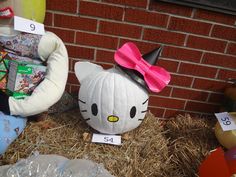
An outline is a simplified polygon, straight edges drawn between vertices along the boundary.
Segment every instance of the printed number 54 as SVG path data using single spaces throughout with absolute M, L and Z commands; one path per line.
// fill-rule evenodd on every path
M 230 125 L 231 123 L 231 122 L 228 117 L 223 117 L 225 118 L 221 118 L 222 121 L 224 125 Z
M 104 138 L 104 142 L 110 142 L 108 141 L 113 142 L 113 138 L 105 137 Z

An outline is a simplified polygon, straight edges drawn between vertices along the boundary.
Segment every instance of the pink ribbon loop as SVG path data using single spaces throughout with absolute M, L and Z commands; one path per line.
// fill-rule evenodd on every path
M 126 43 L 119 49 L 115 52 L 115 56 L 114 57 L 116 62 L 121 66 L 129 69 L 133 69 L 137 71 L 141 74 L 142 74 L 147 85 L 151 91 L 156 92 L 160 92 L 170 81 L 170 74 L 164 68 L 157 66 L 153 66 L 144 60 L 139 50 L 135 44 L 130 42 Z

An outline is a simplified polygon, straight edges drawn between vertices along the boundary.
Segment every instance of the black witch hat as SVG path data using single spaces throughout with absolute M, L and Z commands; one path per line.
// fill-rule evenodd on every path
M 143 76 L 137 71 L 132 69 L 128 69 L 119 65 L 117 66 L 124 72 L 133 80 L 144 88 L 148 90 L 147 88 L 148 88 L 146 84 Z M 147 62 L 152 65 L 155 65 L 161 53 L 162 49 L 161 45 L 160 47 L 155 49 L 150 52 L 143 55 L 142 56 L 143 59 Z

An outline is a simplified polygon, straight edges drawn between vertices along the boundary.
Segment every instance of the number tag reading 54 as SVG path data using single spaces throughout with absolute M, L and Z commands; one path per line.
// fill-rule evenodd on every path
M 215 113 L 215 115 L 217 118 L 224 132 L 225 131 L 234 130 L 236 129 L 236 125 L 233 119 L 229 113 L 227 112 L 224 112 L 220 113 Z
M 116 145 L 121 145 L 121 136 L 116 135 L 112 135 L 96 134 L 94 133 L 92 137 L 92 142 L 99 143 L 111 144 Z
M 40 23 L 30 20 L 20 17 L 16 16 L 14 16 L 14 28 L 15 30 L 24 32 L 29 33 L 35 34 L 44 35 L 45 33 L 44 25 Z

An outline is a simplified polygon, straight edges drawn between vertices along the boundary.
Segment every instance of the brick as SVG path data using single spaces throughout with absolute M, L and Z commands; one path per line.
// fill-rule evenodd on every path
M 50 1 L 45 1 L 47 2 L 46 4 L 47 10 L 63 11 L 64 12 L 76 13 L 77 9 L 77 0 L 65 0 L 67 1 L 61 0 L 48 0 Z
M 176 116 L 178 116 L 180 114 L 184 114 L 184 111 L 177 110 L 173 110 L 167 109 L 165 112 L 164 116 L 162 117 L 167 118 L 176 118 Z
M 155 49 L 155 48 L 159 48 L 161 46 L 158 44 L 156 44 L 148 42 L 138 41 L 134 39 L 128 39 L 122 38 L 121 40 L 120 38 L 120 43 L 119 47 L 120 47 L 127 42 L 131 42 L 135 43 L 142 54 L 148 53 L 149 52 Z
M 223 92 L 227 84 L 226 82 L 222 82 L 214 80 L 202 79 L 196 78 L 193 85 L 193 88 L 209 91 L 219 92 Z
M 140 0 L 136 1 L 130 0 L 101 0 L 104 2 L 112 3 L 120 5 L 130 6 L 135 7 L 146 8 L 147 4 L 147 0 Z
M 187 41 L 187 47 L 189 47 L 199 49 L 207 50 L 212 51 L 221 52 L 223 53 L 225 49 L 226 45 L 226 43 L 227 42 L 214 39 L 206 38 L 201 37 L 193 36 L 190 35 Z
M 173 17 L 171 17 L 170 22 L 168 28 L 168 29 L 178 31 L 190 33 L 205 35 L 209 35 L 210 30 L 212 25 L 209 23 L 202 22 L 188 19 Z
M 76 94 L 77 96 L 79 91 L 80 87 L 81 86 L 75 85 L 70 85 L 70 93 L 74 95 Z
M 228 44 L 227 53 L 229 54 L 236 55 L 236 43 L 230 43 Z
M 168 86 L 166 87 L 162 90 L 162 91 L 157 94 L 160 96 L 170 96 L 171 89 L 172 88 Z
M 200 117 L 200 113 L 198 114 L 199 113 L 194 113 L 189 111 L 183 110 L 175 110 L 167 109 L 165 112 L 164 117 L 167 118 L 175 118 L 179 115 L 186 116 L 184 115 L 188 114 L 192 117 Z
M 176 109 L 183 109 L 184 107 L 185 102 L 184 100 L 180 100 L 171 98 L 166 98 L 155 96 L 150 96 L 149 103 L 150 106 L 153 106 L 162 107 Z
M 208 10 L 196 9 L 194 16 L 194 18 L 207 20 L 210 21 L 226 24 L 230 25 L 234 25 L 236 18 L 235 16 L 231 15 L 229 15 L 217 12 L 210 11 Z
M 104 35 L 93 34 L 78 32 L 76 34 L 76 43 L 79 44 L 90 46 L 106 48 L 112 49 L 116 49 L 118 44 L 118 39 L 113 37 L 104 36 Z
M 230 28 L 232 27 L 228 27 L 219 25 L 216 25 L 213 27 L 212 34 L 211 36 L 223 39 L 231 40 L 232 41 L 236 41 L 236 28 L 234 27 Z
M 55 28 L 48 28 L 46 29 L 54 33 L 59 37 L 61 38 L 63 42 L 72 43 L 74 43 L 75 33 L 75 32 L 70 30 L 66 30 Z
M 188 89 L 177 88 L 173 88 L 172 95 L 171 95 L 172 97 L 181 98 L 189 100 L 205 101 L 207 100 L 208 94 L 207 92 L 199 91 L 192 90 Z
M 80 1 L 79 10 L 79 14 L 84 15 L 99 17 L 107 19 L 122 20 L 123 12 L 123 8 L 119 7 L 117 7 L 110 5 L 102 4 L 98 2 L 94 2 Z
M 71 16 L 66 15 L 54 14 L 54 26 L 59 27 L 67 28 L 72 29 L 81 30 L 92 31 L 96 31 L 97 25 L 97 20 L 87 18 Z
M 72 72 L 74 71 L 74 66 L 73 59 L 71 58 L 69 58 L 69 71 L 73 71 Z
M 70 72 L 69 74 L 68 72 L 68 78 L 67 83 L 74 84 L 79 84 L 79 82 L 75 74 L 75 73 Z
M 162 67 L 166 69 L 167 71 L 172 72 L 176 72 L 178 67 L 179 62 L 171 61 L 163 59 L 158 59 L 157 65 Z
M 177 86 L 190 87 L 192 83 L 193 79 L 192 77 L 184 76 L 177 75 L 173 74 L 171 74 L 171 80 L 169 84 L 170 85 Z
M 78 85 L 68 84 L 69 88 L 70 86 L 70 91 L 68 92 L 72 95 L 70 96 L 74 96 L 72 97 L 76 100 L 78 100 L 78 94 L 80 86 Z M 77 103 L 77 108 L 79 108 L 79 106 Z
M 207 64 L 214 65 L 231 68 L 234 69 L 236 68 L 236 56 L 234 57 L 235 56 L 230 56 L 217 54 L 209 53 L 205 53 L 203 57 L 203 59 L 202 63 Z
M 119 36 L 123 36 L 133 38 L 140 38 L 141 36 L 142 27 L 133 25 L 126 24 L 122 23 L 118 23 L 112 22 L 101 21 L 99 27 L 99 32 L 102 33 L 114 35 Z
M 170 46 L 165 46 L 163 51 L 162 52 L 162 57 L 173 59 L 188 61 L 199 63 L 202 55 L 202 52 L 200 51 L 191 50 L 183 48 L 174 47 Z
M 212 103 L 216 103 L 221 104 L 224 98 L 224 95 L 222 94 L 214 93 L 210 93 L 210 96 L 208 102 Z
M 150 1 L 149 9 L 152 10 L 154 10 L 160 12 L 164 12 L 172 14 L 178 14 L 176 15 L 186 16 L 190 17 L 192 13 L 192 8 L 184 6 L 171 3 L 162 2 L 158 1 Z
M 186 35 L 178 33 L 166 31 L 160 30 L 150 29 L 146 28 L 144 31 L 144 35 L 143 39 L 146 40 L 157 42 L 169 44 L 179 45 L 183 45 L 184 43 L 185 37 Z
M 227 78 L 232 78 L 236 79 L 236 68 L 233 72 L 233 70 L 220 69 L 218 76 L 218 79 L 225 80 L 229 79 Z
M 46 12 L 45 21 L 44 19 L 44 24 L 47 26 L 52 26 L 52 22 L 53 14 L 48 12 Z
M 179 73 L 184 74 L 198 76 L 206 77 L 211 78 L 215 78 L 217 72 L 217 68 L 208 67 L 206 66 L 193 64 L 185 63 L 181 63 L 179 71 Z
M 114 53 L 116 52 L 112 52 L 103 50 L 97 50 L 96 59 L 96 61 L 103 62 L 114 63 L 115 65 L 114 57 Z
M 70 93 L 70 84 L 66 84 L 65 91 L 66 91 Z
M 154 115 L 156 116 L 154 117 L 163 117 L 164 111 L 164 109 L 154 107 L 150 107 L 149 105 L 148 110 Z
M 94 49 L 91 49 L 77 46 L 67 45 L 66 44 L 66 49 L 67 47 L 69 57 L 75 58 L 88 59 L 92 60 L 94 57 Z
M 125 21 L 141 24 L 154 26 L 167 27 L 168 15 L 162 14 L 152 12 L 148 12 L 143 10 L 132 9 L 128 8 L 125 11 Z
M 188 101 L 186 105 L 186 110 L 190 111 L 194 111 L 208 113 L 214 113 L 219 111 L 219 107 L 220 107 L 219 105 L 215 105 L 206 103 L 202 103 L 198 102 Z

